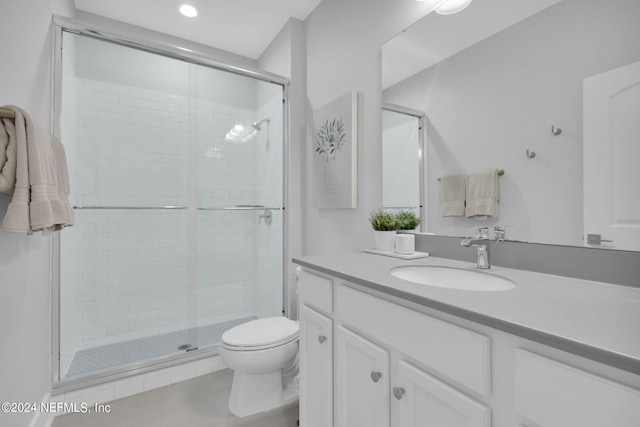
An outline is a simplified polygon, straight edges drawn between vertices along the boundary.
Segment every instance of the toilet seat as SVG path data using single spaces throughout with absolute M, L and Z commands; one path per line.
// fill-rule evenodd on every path
M 288 343 L 297 339 L 299 332 L 299 326 L 297 322 L 292 321 L 285 317 L 271 317 L 254 320 L 237 326 L 226 331 L 222 336 L 221 342 L 223 347 L 233 351 L 245 351 L 260 350 L 277 347 Z

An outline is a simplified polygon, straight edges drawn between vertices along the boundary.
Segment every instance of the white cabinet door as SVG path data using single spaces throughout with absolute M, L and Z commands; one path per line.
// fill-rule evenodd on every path
M 300 326 L 300 425 L 304 427 L 333 427 L 333 388 L 332 377 L 333 373 L 332 358 L 333 347 L 332 322 L 329 318 L 302 304 L 299 312 Z
M 335 342 L 336 349 L 335 370 L 335 427 L 388 427 L 390 422 L 389 409 L 389 353 L 384 349 L 339 325 L 336 329 Z
M 487 427 L 491 426 L 490 409 L 423 371 L 402 360 L 399 363 L 397 381 L 392 382 L 393 395 L 392 399 L 398 406 L 399 427 Z
M 640 426 L 640 391 L 571 366 L 522 349 L 515 349 L 515 408 L 517 413 L 544 427 L 555 427 L 578 426 L 582 427 L 621 426 Z

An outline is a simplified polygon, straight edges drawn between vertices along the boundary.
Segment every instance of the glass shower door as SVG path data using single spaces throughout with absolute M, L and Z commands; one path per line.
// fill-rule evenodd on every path
M 198 208 L 197 259 L 197 298 L 193 312 L 197 313 L 197 338 L 199 346 L 217 343 L 225 330 L 238 324 L 258 318 L 282 315 L 283 303 L 283 92 L 283 86 L 209 68 L 200 68 L 198 72 L 197 171 L 198 176 L 197 201 Z
M 172 334 L 188 329 L 188 228 L 187 192 L 188 124 L 188 66 L 183 62 L 87 37 L 64 32 L 61 134 L 67 153 L 70 172 L 71 199 L 75 207 L 76 224 L 61 234 L 60 268 L 60 380 L 94 374 L 164 356 L 178 351 L 170 339 Z
M 79 381 L 134 369 L 217 345 L 224 330 L 248 320 L 283 314 L 283 86 L 242 75 L 199 65 L 93 38 L 64 32 L 62 58 L 61 137 L 67 152 L 71 186 L 71 201 L 75 208 L 76 224 L 60 235 L 59 320 L 59 381 Z

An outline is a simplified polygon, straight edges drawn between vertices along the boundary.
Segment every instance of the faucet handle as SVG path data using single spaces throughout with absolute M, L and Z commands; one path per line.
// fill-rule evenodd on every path
M 514 227 L 514 225 L 494 225 L 493 228 L 494 235 L 496 240 L 500 240 L 504 241 L 509 240 L 515 240 L 511 237 L 507 237 L 507 236 L 506 232 L 507 228 Z
M 477 226 L 479 227 L 475 227 L 476 231 L 476 239 L 488 239 L 489 237 L 489 230 L 488 226 Z

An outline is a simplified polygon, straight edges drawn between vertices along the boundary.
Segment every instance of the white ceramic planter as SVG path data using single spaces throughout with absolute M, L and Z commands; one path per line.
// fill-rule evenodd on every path
M 396 231 L 378 231 L 374 230 L 375 249 L 382 251 L 394 252 Z

